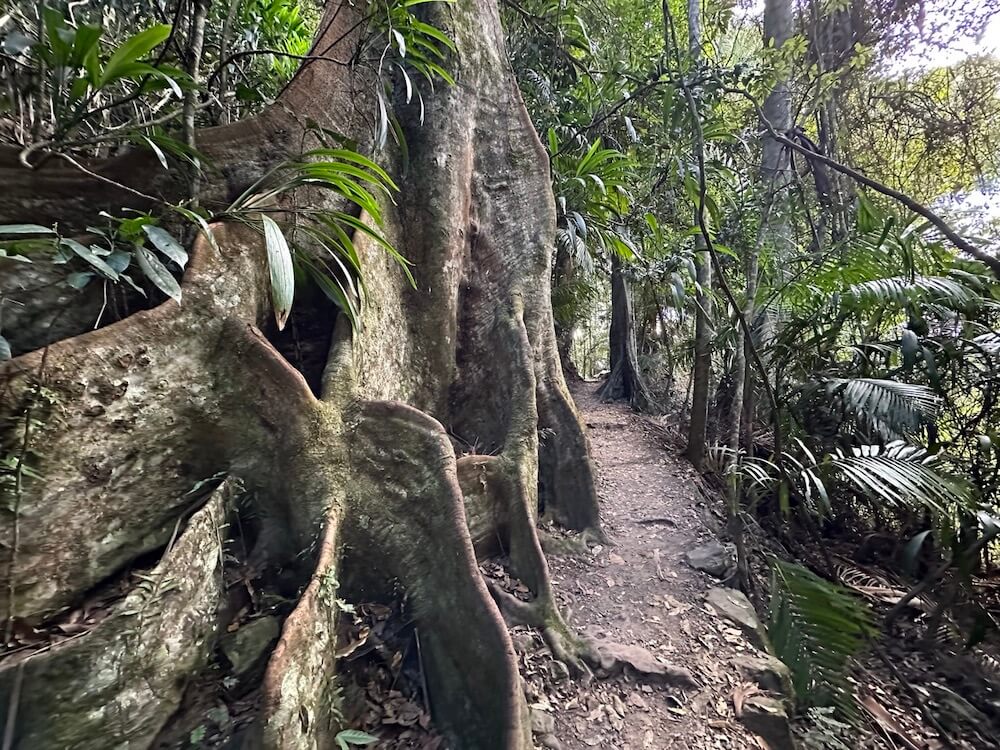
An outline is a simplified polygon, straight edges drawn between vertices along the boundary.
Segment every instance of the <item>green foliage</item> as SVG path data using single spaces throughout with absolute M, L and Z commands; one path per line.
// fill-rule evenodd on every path
M 280 329 L 290 313 L 293 295 L 292 266 L 297 277 L 311 279 L 357 326 L 364 292 L 361 263 L 354 241 L 355 236 L 365 236 L 390 255 L 413 283 L 406 260 L 382 235 L 383 220 L 378 195 L 387 198 L 397 187 L 386 172 L 373 162 L 355 151 L 344 148 L 319 148 L 305 153 L 300 160 L 282 163 L 249 188 L 218 218 L 239 220 L 263 229 L 271 272 L 273 308 Z M 370 220 L 371 224 L 340 208 L 321 208 L 294 205 L 278 208 L 275 204 L 282 196 L 293 195 L 303 187 L 326 193 L 332 202 L 344 201 L 355 206 Z M 272 219 L 266 212 L 286 213 L 287 219 Z
M 456 50 L 454 41 L 439 28 L 418 18 L 421 7 L 433 3 L 449 3 L 454 0 L 386 0 L 378 5 L 372 24 L 372 33 L 366 44 L 378 54 L 379 83 L 376 90 L 379 118 L 376 136 L 377 147 L 382 148 L 391 132 L 406 159 L 406 145 L 401 126 L 394 116 L 390 102 L 395 85 L 393 75 L 397 75 L 404 88 L 403 100 L 408 104 L 416 98 L 419 103 L 421 125 L 424 117 L 424 103 L 419 84 L 421 80 L 433 89 L 436 81 L 442 81 L 448 86 L 456 82 L 445 66 L 451 53 Z M 411 73 L 419 75 L 416 83 Z
M 318 12 L 313 4 L 299 0 L 242 0 L 239 5 L 239 24 L 241 33 L 235 37 L 233 53 L 260 48 L 301 56 L 308 53 L 318 21 Z M 244 101 L 265 101 L 295 74 L 300 64 L 299 60 L 281 54 L 266 53 L 254 56 L 246 80 L 263 83 L 263 91 L 244 82 L 235 94 Z
M 421 75 L 432 86 L 437 78 L 452 86 L 455 78 L 443 67 L 450 53 L 455 51 L 455 43 L 442 30 L 419 19 L 415 12 L 417 6 L 429 3 L 448 3 L 454 0 L 389 0 L 384 5 L 384 14 L 377 16 L 379 30 L 387 37 L 390 47 L 398 57 L 397 66 L 404 78 L 408 92 L 413 88 L 407 72 L 407 68 Z
M 214 244 L 208 221 L 238 220 L 257 228 L 264 236 L 271 279 L 272 300 L 277 326 L 282 329 L 291 311 L 295 277 L 311 280 L 357 324 L 364 293 L 361 262 L 353 238 L 364 235 L 393 257 L 413 284 L 407 262 L 382 235 L 382 215 L 378 195 L 387 198 L 397 187 L 388 174 L 371 160 L 348 148 L 320 148 L 304 153 L 300 159 L 281 163 L 250 187 L 220 214 L 209 217 L 183 206 L 168 206 L 193 224 Z M 105 228 L 89 227 L 86 241 L 61 236 L 57 229 L 34 225 L 0 225 L 0 238 L 3 254 L 30 262 L 32 255 L 43 251 L 54 263 L 67 266 L 66 284 L 80 290 L 96 279 L 113 283 L 124 282 L 145 297 L 145 292 L 128 271 L 137 267 L 144 278 L 169 297 L 181 302 L 181 288 L 176 275 L 183 270 L 189 257 L 183 247 L 150 213 L 138 213 L 125 219 L 102 214 L 108 223 Z M 350 203 L 366 216 L 371 224 L 340 207 L 327 209 L 287 202 L 305 187 L 326 194 L 333 204 Z
M 842 421 L 839 428 L 849 427 L 859 434 L 869 435 L 888 440 L 919 436 L 921 429 L 934 420 L 940 408 L 941 400 L 928 386 L 892 380 L 872 378 L 826 378 L 807 384 L 801 389 L 798 407 L 804 410 L 813 407 L 830 409 L 832 404 L 837 404 Z
M 43 252 L 54 264 L 66 266 L 66 283 L 76 289 L 82 289 L 95 280 L 116 283 L 123 282 L 144 297 L 147 293 L 132 276 L 136 268 L 144 279 L 168 296 L 180 302 L 181 289 L 170 267 L 183 271 L 189 257 L 181 244 L 148 213 L 136 212 L 126 219 L 101 213 L 106 222 L 104 227 L 88 227 L 85 240 L 61 236 L 57 227 L 50 228 L 36 225 L 0 225 L 0 241 L 5 255 L 30 262 L 33 255 Z M 38 235 L 25 239 L 3 239 L 27 235 Z
M 863 495 L 912 509 L 922 506 L 943 516 L 954 510 L 956 505 L 963 507 L 969 505 L 971 497 L 970 487 L 936 469 L 934 465 L 940 459 L 920 448 L 900 443 L 892 443 L 884 448 L 880 446 L 864 446 L 856 448 L 848 455 L 839 452 L 830 459 L 831 465 L 841 477 L 852 484 Z
M 164 60 L 163 54 L 172 26 L 154 23 L 132 34 L 110 37 L 101 23 L 76 20 L 59 8 L 41 5 L 41 25 L 33 15 L 18 9 L 4 17 L 7 22 L 0 30 L 7 55 L 0 59 L 0 77 L 7 80 L 10 91 L 32 89 L 36 107 L 25 96 L 12 96 L 4 103 L 13 115 L 8 127 L 0 127 L 0 137 L 24 146 L 67 149 L 109 142 L 126 142 L 140 133 L 164 137 L 158 125 L 179 115 L 184 92 L 193 85 L 185 70 Z M 135 113 L 143 110 L 150 113 L 150 119 Z
M 805 706 L 833 706 L 844 716 L 853 719 L 857 714 L 852 685 L 849 678 L 851 661 L 863 648 L 867 638 L 874 633 L 871 611 L 843 588 L 820 578 L 802 566 L 776 560 L 772 560 L 771 599 L 769 613 L 768 633 L 777 655 L 789 668 L 799 701 Z
M 589 252 L 601 253 L 605 259 L 614 254 L 625 261 L 639 257 L 639 250 L 632 240 L 624 223 L 625 214 L 629 211 L 631 198 L 628 187 L 633 178 L 632 169 L 634 164 L 629 156 L 615 149 L 603 148 L 599 139 L 580 152 L 561 151 L 555 130 L 548 131 L 548 144 L 552 159 L 553 185 L 559 211 L 558 239 L 584 267 L 592 264 L 582 258 Z

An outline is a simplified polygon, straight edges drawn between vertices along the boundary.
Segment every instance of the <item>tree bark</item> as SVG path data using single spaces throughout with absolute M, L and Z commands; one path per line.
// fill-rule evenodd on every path
M 638 364 L 634 314 L 631 288 L 623 272 L 621 262 L 613 257 L 611 280 L 611 317 L 609 329 L 609 352 L 611 369 L 608 378 L 598 391 L 598 395 L 605 401 L 625 401 L 637 411 L 652 411 L 655 407 L 654 401 L 646 385 Z
M 336 636 L 340 599 L 385 600 L 403 587 L 418 627 L 435 724 L 455 747 L 527 750 L 532 743 L 514 652 L 501 614 L 542 627 L 554 653 L 579 670 L 593 651 L 565 625 L 556 606 L 535 527 L 541 513 L 571 528 L 602 539 L 587 441 L 560 369 L 549 296 L 555 213 L 546 161 L 509 69 L 494 0 L 463 0 L 452 8 L 428 7 L 428 18 L 456 39 L 456 85 L 425 93 L 426 115 L 397 104 L 411 159 L 395 204 L 385 206 L 388 236 L 413 265 L 416 289 L 370 240 L 355 237 L 369 293 L 358 334 L 339 320 L 318 396 L 266 339 L 270 315 L 265 255 L 259 235 L 239 225 L 214 228 L 220 251 L 199 238 L 183 281 L 183 305 L 171 301 L 107 327 L 56 341 L 35 330 L 23 337 L 38 347 L 0 366 L 0 453 L 19 457 L 32 471 L 19 475 L 0 521 L 0 618 L 16 631 L 47 627 L 149 554 L 160 556 L 153 578 L 171 583 L 154 596 L 136 590 L 93 631 L 45 650 L 28 648 L 0 661 L 0 705 L 18 707 L 8 719 L 14 748 L 150 747 L 162 727 L 192 719 L 173 712 L 208 681 L 227 677 L 212 653 L 232 613 L 232 590 L 217 585 L 236 557 L 256 590 L 274 590 L 293 602 L 260 684 L 257 715 L 241 739 L 244 747 L 327 748 L 341 727 Z M 281 158 L 311 145 L 302 124 L 310 119 L 365 144 L 376 113 L 370 79 L 362 67 L 307 63 L 274 108 L 252 120 L 200 132 L 197 140 L 223 175 L 203 186 L 203 202 L 219 200 Z M 0 200 L 5 220 L 45 223 L 51 216 L 84 219 L 107 199 L 107 187 L 52 166 L 27 175 L 6 163 L 19 194 Z M 534 599 L 515 607 L 482 582 L 467 521 L 477 518 L 502 540 Z M 347 2 L 328 6 L 319 49 L 350 31 L 365 10 Z M 225 490 L 205 503 L 191 490 L 208 477 L 226 477 Z M 60 695 L 72 700 L 64 723 L 43 715 Z M 128 178 L 141 160 L 93 166 Z M 164 675 L 168 688 L 134 689 L 151 672 Z M 458 459 L 448 434 L 479 453 Z M 181 626 L 190 645 L 179 653 L 172 623 Z M 122 632 L 149 647 L 128 648 Z M 467 482 L 483 466 L 484 485 Z
M 746 283 L 743 316 L 760 335 L 760 342 L 765 340 L 770 321 L 758 321 L 755 300 L 758 285 L 760 249 L 766 244 L 772 247 L 780 269 L 791 248 L 785 191 L 790 181 L 790 156 L 786 148 L 765 130 L 763 136 L 760 174 L 764 192 L 761 200 L 759 229 L 756 245 L 750 249 L 745 260 Z M 757 404 L 753 370 L 750 360 L 749 347 L 755 345 L 739 331 L 734 368 L 734 399 L 728 421 L 728 444 L 735 451 L 741 444 L 748 453 L 753 451 L 753 423 Z M 764 20 L 764 42 L 779 49 L 793 34 L 792 8 L 788 0 L 768 0 L 765 5 Z M 763 104 L 764 118 L 786 133 L 792 126 L 791 99 L 787 81 L 779 79 Z
M 555 328 L 559 355 L 565 377 L 570 380 L 580 380 L 581 376 L 571 357 L 571 353 L 576 324 L 575 318 L 568 315 L 563 320 L 557 315 L 555 321 Z M 573 259 L 566 248 L 559 244 L 556 251 L 553 272 L 553 292 L 557 294 L 560 286 L 572 283 L 575 270 Z

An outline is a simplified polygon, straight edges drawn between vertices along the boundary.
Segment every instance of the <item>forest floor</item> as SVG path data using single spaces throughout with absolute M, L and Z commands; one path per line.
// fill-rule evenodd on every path
M 599 641 L 644 649 L 661 663 L 688 670 L 698 686 L 687 688 L 649 681 L 628 669 L 616 678 L 568 679 L 551 659 L 536 633 L 517 627 L 514 634 L 539 745 L 566 750 L 601 748 L 620 750 L 784 749 L 787 730 L 768 742 L 745 728 L 736 711 L 758 691 L 741 673 L 740 665 L 761 655 L 743 632 L 706 602 L 707 593 L 726 584 L 689 566 L 684 554 L 716 539 L 722 525 L 721 502 L 677 451 L 663 426 L 621 404 L 600 403 L 592 383 L 577 383 L 572 393 L 588 430 L 604 526 L 611 544 L 592 546 L 587 555 L 547 552 L 556 595 L 574 630 Z M 864 712 L 862 725 L 854 729 L 821 717 L 796 727 L 821 747 L 929 750 L 996 747 L 987 718 L 945 686 L 949 684 L 948 665 L 970 683 L 975 672 L 965 659 L 953 662 L 943 647 L 931 655 L 916 649 L 915 623 L 909 618 L 902 634 L 882 642 L 893 663 L 908 676 L 902 679 L 874 656 L 860 660 L 855 675 Z M 942 703 L 937 719 L 953 724 L 950 740 L 942 737 L 923 717 L 907 691 L 921 693 L 923 703 Z M 879 569 L 850 566 L 854 577 L 874 581 Z M 896 592 L 884 581 L 875 587 L 856 586 L 858 593 L 871 590 Z
M 662 662 L 687 669 L 699 685 L 693 690 L 633 680 L 630 674 L 586 684 L 570 680 L 554 681 L 522 651 L 535 724 L 547 724 L 546 714 L 554 719 L 554 733 L 564 750 L 593 748 L 656 749 L 764 748 L 735 717 L 733 696 L 743 683 L 732 660 L 754 651 L 741 632 L 719 617 L 705 601 L 705 594 L 720 582 L 686 565 L 683 553 L 715 537 L 706 520 L 710 512 L 698 491 L 698 477 L 689 463 L 665 448 L 648 421 L 623 405 L 600 403 L 589 382 L 574 387 L 574 397 L 589 431 L 604 525 L 612 544 L 591 547 L 589 559 L 566 555 L 549 555 L 554 585 L 563 608 L 571 613 L 570 625 L 580 633 L 602 640 L 645 648 Z

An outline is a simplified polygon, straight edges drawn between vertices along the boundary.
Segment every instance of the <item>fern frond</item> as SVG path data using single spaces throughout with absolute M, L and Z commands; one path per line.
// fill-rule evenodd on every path
M 857 711 L 849 673 L 851 659 L 860 652 L 868 635 L 874 632 L 871 610 L 842 587 L 824 580 L 802 566 L 774 560 L 772 564 L 771 596 L 768 633 L 777 656 L 789 667 L 799 702 L 805 706 L 833 706 L 845 717 L 856 718 Z

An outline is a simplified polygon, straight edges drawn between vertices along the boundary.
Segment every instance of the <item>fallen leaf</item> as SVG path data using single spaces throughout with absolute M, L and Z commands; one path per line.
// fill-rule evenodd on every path
M 860 700 L 862 705 L 874 719 L 887 736 L 893 735 L 905 745 L 908 750 L 920 750 L 919 745 L 909 738 L 905 731 L 883 706 L 877 702 L 873 696 L 867 695 Z
M 736 718 L 742 718 L 744 699 L 761 692 L 758 686 L 752 683 L 746 682 L 738 685 L 734 689 L 731 695 Z

